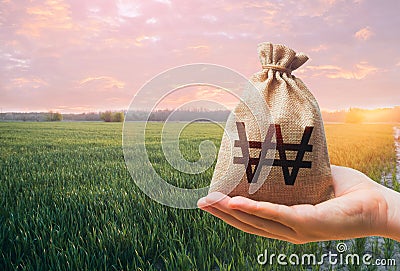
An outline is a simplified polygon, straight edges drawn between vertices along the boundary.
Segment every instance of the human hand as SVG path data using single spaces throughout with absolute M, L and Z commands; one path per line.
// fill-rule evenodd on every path
M 298 244 L 317 241 L 347 239 L 377 235 L 394 239 L 400 242 L 400 194 L 375 182 L 359 171 L 345 167 L 331 166 L 335 194 L 335 198 L 316 205 L 305 204 L 290 206 L 275 204 L 268 202 L 259 202 L 240 196 L 230 197 L 218 192 L 214 192 L 198 201 L 198 207 L 210 213 L 242 231 L 270 238 L 283 240 Z

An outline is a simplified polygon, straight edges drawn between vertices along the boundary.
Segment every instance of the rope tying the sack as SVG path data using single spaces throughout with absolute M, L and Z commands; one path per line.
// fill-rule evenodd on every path
M 270 64 L 268 65 L 262 65 L 262 68 L 265 69 L 270 69 L 279 71 L 286 72 L 289 74 L 291 73 L 291 70 L 287 68 L 280 66 Z

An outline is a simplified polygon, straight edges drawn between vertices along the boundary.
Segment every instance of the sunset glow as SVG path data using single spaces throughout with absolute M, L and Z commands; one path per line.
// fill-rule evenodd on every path
M 400 106 L 400 37 L 397 28 L 400 24 L 400 1 L 394 0 L 383 1 L 365 0 L 344 1 L 340 0 L 256 1 L 194 1 L 172 0 L 135 1 L 123 0 L 72 0 L 18 1 L 0 0 L 0 105 L 2 112 L 13 111 L 38 111 L 81 112 L 126 109 L 134 95 L 148 80 L 167 69 L 190 63 L 212 63 L 229 67 L 248 77 L 261 69 L 256 50 L 258 43 L 266 41 L 285 44 L 297 51 L 306 53 L 311 59 L 294 74 L 303 80 L 317 99 L 321 108 L 332 110 L 354 107 L 369 108 Z M 214 88 L 205 87 L 177 93 L 162 103 L 165 108 L 177 106 L 177 101 L 184 102 L 201 97 L 211 100 L 224 100 L 222 93 Z

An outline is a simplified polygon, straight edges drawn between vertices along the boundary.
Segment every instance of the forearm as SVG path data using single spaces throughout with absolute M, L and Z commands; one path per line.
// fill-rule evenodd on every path
M 393 239 L 399 242 L 400 242 L 400 193 L 393 190 L 385 187 L 384 189 L 384 193 L 386 201 L 388 206 L 387 217 L 387 223 L 385 232 L 382 233 L 383 236 L 389 238 Z

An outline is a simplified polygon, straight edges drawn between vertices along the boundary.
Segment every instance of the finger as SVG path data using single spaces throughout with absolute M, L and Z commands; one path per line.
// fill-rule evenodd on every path
M 218 192 L 213 192 L 202 198 L 198 200 L 197 205 L 200 209 L 204 209 L 203 208 L 214 204 L 222 200 L 226 199 L 230 199 L 230 197 L 222 193 Z
M 206 202 L 206 198 L 204 197 L 202 198 L 200 198 L 197 203 L 198 208 L 203 209 L 207 207 L 208 206 L 210 205 Z
M 278 236 L 284 236 L 290 238 L 294 238 L 296 234 L 294 230 L 278 222 L 277 222 L 238 210 L 233 209 L 228 205 L 232 198 L 222 198 L 224 199 L 214 198 L 211 196 L 206 198 L 206 201 L 210 200 L 210 202 L 217 202 L 212 205 L 213 208 L 216 208 L 223 212 L 228 214 L 245 223 L 252 226 Z
M 282 236 L 278 236 L 276 235 L 252 226 L 245 223 L 233 217 L 229 214 L 225 213 L 218 209 L 211 206 L 209 206 L 204 208 L 204 210 L 224 221 L 226 223 L 234 227 L 247 233 L 253 234 L 269 238 L 281 240 L 290 242 L 295 243 L 295 241 L 289 238 Z
M 230 208 L 235 209 L 259 217 L 277 222 L 286 226 L 290 228 L 294 228 L 299 221 L 299 219 L 295 210 L 289 206 L 276 204 L 268 202 L 261 202 L 252 200 L 241 196 L 237 196 L 230 199 L 228 205 Z

